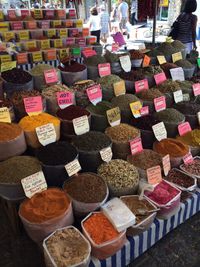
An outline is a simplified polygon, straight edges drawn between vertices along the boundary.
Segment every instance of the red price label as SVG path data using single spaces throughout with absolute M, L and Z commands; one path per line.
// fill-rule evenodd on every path
M 135 89 L 136 93 L 137 93 L 144 90 L 148 90 L 149 89 L 148 80 L 146 79 L 142 80 L 140 80 L 135 82 Z
M 42 103 L 42 99 L 41 96 L 38 96 L 34 97 L 30 97 L 22 99 L 24 100 L 24 103 L 26 112 L 30 115 L 35 115 L 41 113 L 43 109 Z
M 166 109 L 166 101 L 165 96 L 162 96 L 154 99 L 154 104 L 156 112 L 162 111 L 162 110 Z
M 90 87 L 86 89 L 88 97 L 90 101 L 91 102 L 95 105 L 100 102 L 102 101 L 102 91 L 100 85 L 98 84 L 99 85 L 95 85 Z
M 73 96 L 74 96 L 72 92 L 57 92 L 57 101 L 60 108 L 63 109 L 73 104 Z
M 145 106 L 141 108 L 140 111 L 141 116 L 145 116 L 149 114 L 149 106 Z
M 195 83 L 197 84 L 193 84 L 193 90 L 194 96 L 196 96 L 200 95 L 200 83 Z
M 161 73 L 154 75 L 154 78 L 157 85 L 161 84 L 162 83 L 166 80 L 166 76 L 164 72 L 161 72 Z
M 142 141 L 141 143 L 141 138 L 137 138 L 135 139 L 131 141 L 130 140 L 130 144 L 131 154 L 133 155 L 138 153 L 142 151 L 143 150 Z
M 103 64 L 98 64 L 98 68 L 100 77 L 107 76 L 111 74 L 111 72 L 110 63 L 107 63 Z
M 45 80 L 47 84 L 57 83 L 58 81 L 58 77 L 57 73 L 55 69 L 50 69 L 52 70 L 48 70 L 44 71 Z
M 192 131 L 191 127 L 189 123 L 190 122 L 185 122 L 183 123 L 178 125 L 178 127 L 179 135 L 182 136 L 191 131 Z

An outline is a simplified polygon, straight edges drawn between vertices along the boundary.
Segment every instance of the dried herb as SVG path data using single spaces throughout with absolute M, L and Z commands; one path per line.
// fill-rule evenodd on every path
M 155 113 L 155 118 L 161 121 L 171 123 L 179 123 L 184 121 L 185 117 L 184 115 L 175 109 L 173 108 L 168 108 L 164 110 L 159 112 Z

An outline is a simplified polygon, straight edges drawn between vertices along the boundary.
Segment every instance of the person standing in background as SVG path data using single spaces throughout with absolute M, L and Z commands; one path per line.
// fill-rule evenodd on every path
M 119 0 L 118 12 L 119 16 L 119 23 L 120 29 L 122 33 L 125 32 L 126 32 L 126 25 L 129 20 L 129 8 L 127 3 L 123 0 Z
M 185 5 L 185 7 L 183 13 L 180 14 L 177 20 L 178 20 L 178 29 L 176 41 L 177 40 L 181 41 L 186 47 L 188 55 L 192 49 L 196 49 L 197 48 L 196 43 L 196 32 L 197 20 L 197 16 L 192 14 L 192 13 L 196 11 L 197 5 L 197 4 L 196 0 L 188 0 Z
M 100 15 L 99 17 L 97 9 L 96 7 L 92 7 L 90 10 L 91 15 L 90 16 L 89 20 L 90 34 L 97 37 L 97 41 L 99 44 L 100 40 L 101 27 L 100 22 Z
M 110 19 L 111 23 L 111 31 L 114 33 L 118 32 L 119 28 L 118 13 L 118 8 L 117 4 L 113 4 L 111 14 L 110 13 L 111 17 L 111 21 Z
M 131 24 L 133 25 L 137 24 L 136 14 L 137 12 L 138 4 L 137 0 L 132 0 L 131 9 Z
M 101 33 L 101 38 L 102 42 L 106 43 L 107 42 L 107 38 L 111 29 L 110 17 L 107 11 L 106 10 L 105 4 L 104 6 L 103 4 L 100 8 L 101 10 L 100 17 Z

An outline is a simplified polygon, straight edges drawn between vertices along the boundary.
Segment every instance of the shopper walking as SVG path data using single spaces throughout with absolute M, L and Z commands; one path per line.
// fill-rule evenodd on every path
M 132 0 L 131 7 L 131 24 L 133 25 L 137 24 L 136 14 L 137 12 L 138 5 L 138 1 L 136 0 Z
M 107 42 L 107 38 L 109 35 L 109 31 L 110 33 L 111 29 L 110 17 L 107 11 L 106 10 L 105 4 L 104 6 L 103 4 L 100 8 L 101 12 L 100 14 L 100 18 L 101 34 L 101 38 L 102 42 L 106 43 Z
M 120 29 L 122 33 L 126 32 L 126 25 L 129 20 L 129 8 L 127 3 L 123 0 L 119 0 L 118 12 L 119 18 L 119 23 Z
M 118 14 L 118 8 L 117 4 L 113 4 L 111 14 L 110 13 L 111 17 L 111 30 L 114 34 L 115 33 L 119 31 L 119 27 Z
M 179 16 L 177 19 L 178 23 L 177 30 L 177 37 L 174 39 L 181 41 L 186 47 L 188 55 L 192 49 L 196 49 L 197 48 L 196 43 L 196 32 L 197 20 L 197 16 L 192 14 L 192 13 L 196 11 L 197 5 L 197 4 L 196 0 L 188 0 L 186 3 L 183 13 L 179 15 Z
M 89 23 L 90 31 L 91 35 L 95 36 L 97 37 L 97 41 L 99 44 L 100 40 L 101 27 L 100 22 L 100 15 L 99 17 L 97 9 L 96 7 L 92 7 L 90 10 L 91 16 L 90 14 Z

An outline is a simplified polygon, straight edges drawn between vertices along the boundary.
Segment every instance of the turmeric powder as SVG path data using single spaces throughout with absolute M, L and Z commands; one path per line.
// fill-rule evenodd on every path
M 67 210 L 70 204 L 70 201 L 65 192 L 60 189 L 56 188 L 50 188 L 46 190 L 36 194 L 30 199 L 25 199 L 20 206 L 19 213 L 23 218 L 32 223 L 41 223 L 58 217 L 64 214 Z
M 45 113 L 41 113 L 41 114 L 33 116 L 27 116 L 21 119 L 19 123 L 19 124 L 24 131 L 34 131 L 36 127 L 38 127 L 49 123 L 53 123 L 55 127 L 60 125 L 60 120 L 57 118 L 49 114 Z
M 83 224 L 84 227 L 86 231 L 89 235 L 95 244 L 99 245 L 108 241 L 110 241 L 119 236 L 119 234 L 115 229 L 111 223 L 107 218 L 102 212 L 98 212 L 91 215 Z
M 0 122 L 0 142 L 2 142 L 12 140 L 19 136 L 22 132 L 22 130 L 19 125 L 12 123 L 10 123 Z
M 189 153 L 189 146 L 178 140 L 170 138 L 166 138 L 168 139 L 164 139 L 159 142 L 156 142 L 154 145 L 154 151 L 155 151 L 160 154 L 165 155 L 169 154 L 171 158 L 172 157 L 182 157 Z

